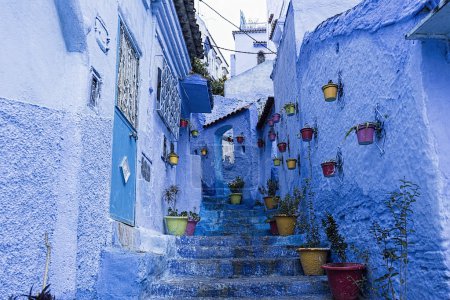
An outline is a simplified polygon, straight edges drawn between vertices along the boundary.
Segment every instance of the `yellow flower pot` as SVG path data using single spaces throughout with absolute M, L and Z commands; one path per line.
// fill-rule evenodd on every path
M 324 94 L 325 100 L 325 101 L 330 102 L 335 101 L 337 98 L 338 89 L 338 85 L 333 83 L 331 80 L 330 80 L 328 84 L 323 86 L 322 89 Z
M 274 158 L 273 160 L 274 166 L 280 166 L 281 164 L 281 159 L 278 158 Z
M 191 134 L 193 138 L 197 138 L 199 134 L 198 130 L 193 130 L 192 129 Z
M 276 215 L 275 217 L 278 229 L 279 234 L 282 236 L 286 236 L 293 235 L 295 231 L 297 216 L 280 215 Z
M 174 154 L 173 152 L 168 155 L 169 160 L 169 164 L 173 165 L 177 165 L 179 161 L 179 157 L 175 152 Z
M 201 150 L 201 154 L 202 156 L 206 156 L 208 152 L 209 151 L 205 148 L 202 148 Z
M 188 217 L 186 216 L 184 217 L 180 216 L 174 217 L 176 216 L 166 216 L 164 217 L 166 225 L 167 233 L 171 235 L 181 236 L 185 233 L 188 221 Z
M 299 252 L 301 264 L 305 275 L 324 275 L 324 270 L 320 267 L 325 264 L 326 264 L 329 250 L 331 250 L 327 248 L 298 248 L 297 251 Z
M 264 197 L 264 201 L 266 208 L 270 210 L 275 208 L 277 206 L 278 202 L 276 197 L 266 196 L 268 197 Z
M 237 205 L 241 203 L 242 197 L 242 193 L 234 193 L 230 194 L 230 203 L 234 205 Z
M 284 108 L 287 115 L 290 116 L 294 115 L 296 113 L 296 109 L 295 104 L 291 103 L 289 103 L 285 105 Z
M 297 159 L 287 159 L 286 161 L 288 169 L 291 170 L 296 169 L 297 163 Z

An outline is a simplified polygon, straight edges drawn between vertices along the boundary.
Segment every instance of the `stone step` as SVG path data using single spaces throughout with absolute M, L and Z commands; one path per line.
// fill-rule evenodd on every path
M 296 250 L 299 246 L 269 246 L 265 245 L 253 246 L 218 247 L 194 246 L 190 245 L 177 246 L 177 254 L 182 258 L 205 259 L 211 258 L 212 259 L 235 258 L 298 258 L 299 256 Z
M 266 276 L 264 277 L 247 277 L 241 278 L 223 279 L 199 277 L 186 277 L 168 278 L 152 284 L 148 285 L 144 294 L 144 300 L 151 296 L 168 298 L 173 297 L 179 299 L 187 299 L 187 297 L 211 297 L 217 299 L 218 297 L 227 298 L 232 297 L 262 298 L 274 299 L 271 297 L 295 297 L 300 300 L 302 296 L 311 296 L 318 295 L 326 297 L 329 293 L 326 277 L 320 276 Z
M 309 295 L 303 296 L 305 295 L 291 296 L 277 296 L 275 300 L 330 300 L 332 299 L 331 295 L 323 294 L 325 295 Z M 221 297 L 183 297 L 183 300 L 224 300 L 228 299 L 251 300 L 274 300 L 274 297 L 244 297 L 246 298 L 240 297 L 225 297 L 227 298 Z M 180 297 L 162 297 L 164 298 L 156 297 L 147 297 L 143 300 L 151 299 L 156 300 L 180 300 Z
M 195 234 L 203 236 L 228 236 L 235 237 L 233 236 L 240 237 L 238 236 L 247 237 L 253 237 L 251 236 L 258 237 L 262 237 L 269 236 L 271 235 L 269 230 L 258 230 L 248 231 L 238 232 L 230 230 L 231 231 L 217 230 L 210 230 L 212 231 L 204 230 L 200 230 Z
M 298 258 L 234 258 L 232 259 L 172 259 L 168 261 L 168 272 L 174 276 L 205 276 L 217 278 L 229 278 L 243 276 L 267 276 L 271 275 L 294 276 L 303 274 L 300 262 Z
M 210 210 L 253 210 L 251 209 L 259 210 L 263 208 L 263 206 L 251 206 L 244 204 L 239 204 L 239 205 L 228 203 L 230 202 L 203 202 L 201 205 L 201 209 Z
M 202 210 L 200 214 L 203 220 L 216 219 L 221 219 L 226 218 L 230 219 L 235 218 L 240 218 L 253 217 L 266 216 L 268 212 L 269 213 L 275 213 L 275 211 L 266 211 L 263 209 L 250 209 L 246 210 Z
M 244 233 L 251 233 L 257 231 L 266 231 L 270 229 L 270 224 L 264 222 L 262 223 L 249 224 L 229 223 L 228 222 L 221 224 L 208 224 L 206 223 L 197 225 L 196 230 L 211 231 L 219 231 L 237 233 L 235 234 Z
M 201 221 L 199 222 L 197 226 L 205 224 L 211 225 L 214 224 L 259 224 L 263 223 L 267 220 L 267 216 L 263 215 L 258 216 L 236 217 L 223 216 L 217 217 L 219 216 L 206 217 Z
M 236 246 L 248 246 L 271 245 L 287 245 L 298 246 L 304 243 L 304 237 L 300 235 L 292 235 L 290 236 L 184 236 L 176 238 L 176 244 L 179 245 L 206 246 L 212 247 L 221 246 L 235 247 Z

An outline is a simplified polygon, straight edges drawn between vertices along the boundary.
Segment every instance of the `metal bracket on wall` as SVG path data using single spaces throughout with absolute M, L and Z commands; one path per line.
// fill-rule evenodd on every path
M 341 149 L 342 148 L 338 147 L 336 155 L 336 171 L 340 182 L 342 185 L 344 178 L 344 173 L 343 169 L 344 161 Z
M 385 121 L 387 117 L 388 116 L 384 114 L 380 111 L 380 107 L 379 103 L 377 103 L 374 110 L 375 112 L 375 120 L 378 125 L 376 132 L 375 139 L 375 143 L 380 152 L 380 156 L 382 156 L 385 154 L 384 145 L 385 147 L 386 136 Z
M 338 84 L 337 82 L 338 88 L 338 92 L 337 99 L 340 109 L 342 109 L 345 107 L 344 90 L 344 85 L 342 81 L 342 71 L 339 71 L 338 74 Z
M 316 151 L 318 148 L 318 132 L 317 117 L 315 117 L 314 120 L 314 122 L 312 126 L 313 128 L 313 136 L 314 144 Z

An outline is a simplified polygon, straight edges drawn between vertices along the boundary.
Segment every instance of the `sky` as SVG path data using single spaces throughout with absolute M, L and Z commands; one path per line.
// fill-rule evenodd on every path
M 238 26 L 240 22 L 240 10 L 243 11 L 247 20 L 266 22 L 267 17 L 266 6 L 266 0 L 203 0 L 220 13 L 232 22 Z M 234 42 L 232 34 L 232 31 L 237 29 L 223 19 L 198 0 L 195 0 L 197 11 L 206 24 L 211 34 L 218 46 L 227 48 L 234 49 Z M 231 52 L 222 50 L 223 54 L 229 63 Z

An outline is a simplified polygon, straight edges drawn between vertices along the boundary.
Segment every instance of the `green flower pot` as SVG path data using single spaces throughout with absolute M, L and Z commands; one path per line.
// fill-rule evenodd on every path
M 188 217 L 187 216 L 179 217 L 181 216 L 174 217 L 176 216 L 166 216 L 164 217 L 167 231 L 167 233 L 171 235 L 180 236 L 184 234 L 185 233 L 188 221 Z
M 291 103 L 287 104 L 286 104 L 284 108 L 287 115 L 290 116 L 294 115 L 296 112 L 295 104 Z
M 230 200 L 231 204 L 237 205 L 241 203 L 242 197 L 242 193 L 232 193 L 230 196 Z

